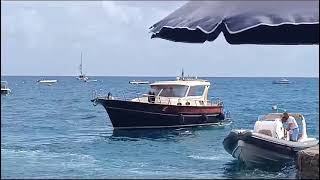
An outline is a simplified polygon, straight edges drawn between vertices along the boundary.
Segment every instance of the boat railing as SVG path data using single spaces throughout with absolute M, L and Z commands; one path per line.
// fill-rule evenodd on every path
M 96 98 L 107 99 L 122 100 L 127 100 L 127 99 L 124 92 L 123 91 L 119 92 L 121 93 L 121 96 L 115 96 L 111 94 L 111 92 L 106 93 L 102 92 L 104 93 L 100 93 L 96 90 L 92 90 L 92 99 L 98 99 Z
M 231 115 L 230 111 L 225 111 L 225 119 L 231 119 Z
M 212 105 L 216 105 L 223 106 L 223 101 L 218 97 L 211 97 L 210 100 L 207 101 L 207 104 Z

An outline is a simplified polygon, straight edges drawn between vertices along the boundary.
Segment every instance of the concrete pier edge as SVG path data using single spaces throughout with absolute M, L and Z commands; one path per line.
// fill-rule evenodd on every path
M 298 152 L 297 167 L 298 171 L 297 174 L 297 178 L 300 179 L 319 179 L 319 143 L 318 145 L 304 150 Z

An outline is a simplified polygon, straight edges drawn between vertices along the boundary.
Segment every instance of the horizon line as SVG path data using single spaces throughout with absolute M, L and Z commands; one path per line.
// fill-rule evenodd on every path
M 219 78 L 319 78 L 319 76 L 196 76 L 198 77 L 202 77 Z M 72 75 L 1 75 L 1 77 L 76 77 L 78 76 Z M 93 75 L 91 76 L 86 76 L 89 77 L 178 77 L 176 76 L 157 76 L 137 75 Z

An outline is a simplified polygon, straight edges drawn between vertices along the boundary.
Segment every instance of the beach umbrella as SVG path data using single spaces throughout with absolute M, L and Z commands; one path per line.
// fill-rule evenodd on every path
M 172 41 L 192 43 L 202 43 L 206 41 L 214 41 L 222 31 L 227 42 L 231 44 L 319 44 L 319 0 L 301 0 L 289 1 L 285 0 L 271 1 L 272 0 L 264 1 L 238 1 L 190 1 L 166 17 L 162 20 L 151 26 L 152 38 L 160 38 Z

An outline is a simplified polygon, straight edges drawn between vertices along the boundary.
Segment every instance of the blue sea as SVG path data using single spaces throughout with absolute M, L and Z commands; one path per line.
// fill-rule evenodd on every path
M 210 97 L 218 97 L 223 100 L 226 110 L 230 111 L 233 121 L 231 125 L 223 127 L 211 127 L 155 130 L 114 131 L 106 111 L 101 105 L 95 106 L 90 102 L 92 95 L 92 90 L 97 90 L 101 94 L 106 94 L 110 91 L 113 95 L 124 96 L 128 99 L 136 97 L 138 93 L 144 93 L 148 91 L 148 85 L 132 85 L 127 82 L 136 79 L 148 80 L 152 82 L 156 80 L 169 80 L 175 78 L 161 77 L 90 77 L 99 81 L 86 83 L 78 80 L 74 77 L 1 77 L 8 82 L 13 94 L 5 96 L 1 95 L 1 178 L 149 178 L 255 178 L 295 178 L 296 172 L 294 163 L 288 165 L 279 170 L 259 169 L 247 169 L 224 150 L 222 141 L 232 128 L 252 129 L 256 120 L 259 115 L 271 112 L 272 105 L 276 105 L 290 112 L 299 112 L 305 115 L 307 123 L 307 131 L 309 136 L 319 138 L 319 78 L 288 78 L 293 83 L 285 85 L 271 84 L 276 78 L 205 78 L 211 82 Z M 51 86 L 39 84 L 35 81 L 42 78 L 49 79 L 57 79 L 58 83 Z

